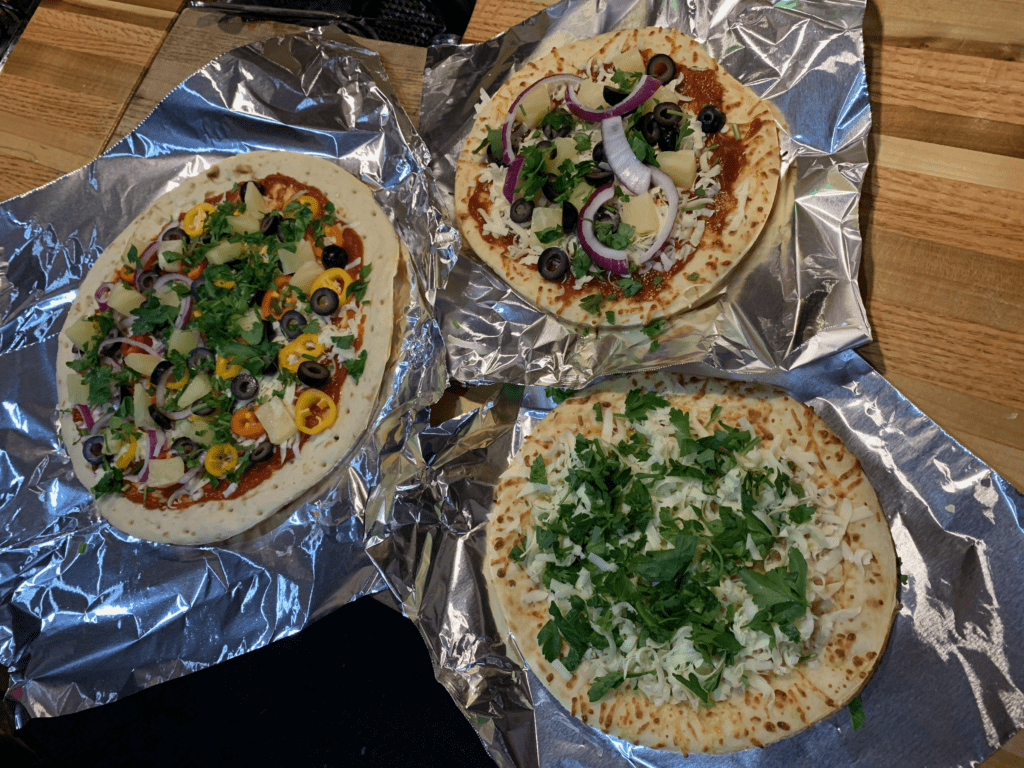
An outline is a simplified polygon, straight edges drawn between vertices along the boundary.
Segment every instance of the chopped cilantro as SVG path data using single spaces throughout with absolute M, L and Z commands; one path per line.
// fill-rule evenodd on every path
M 568 399 L 577 392 L 577 390 L 552 387 L 546 387 L 544 391 L 546 396 L 554 400 L 556 405 L 560 404 Z
M 529 477 L 530 483 L 541 484 L 547 484 L 548 482 L 546 471 L 546 466 L 543 457 L 538 455 L 531 466 Z
M 366 361 L 368 356 L 367 352 L 364 348 L 356 358 L 344 361 L 342 364 L 344 368 L 348 373 L 357 383 L 364 371 Z
M 599 293 L 597 294 L 589 295 L 580 300 L 579 306 L 587 312 L 594 315 L 599 314 L 606 299 L 605 295 Z
M 852 726 L 854 730 L 858 730 L 862 728 L 866 725 L 866 718 L 861 697 L 857 696 L 849 702 L 848 707 L 851 719 Z

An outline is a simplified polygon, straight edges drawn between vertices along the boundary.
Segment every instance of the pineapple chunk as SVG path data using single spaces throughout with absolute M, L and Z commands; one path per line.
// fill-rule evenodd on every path
M 241 256 L 243 251 L 243 243 L 239 242 L 230 242 L 225 240 L 212 247 L 207 253 L 206 256 L 210 264 L 222 264 L 227 263 Z
M 183 419 L 176 422 L 175 429 L 178 436 L 190 438 L 198 444 L 207 447 L 213 444 L 215 435 L 214 430 L 206 420 L 197 417 L 187 419 Z
M 199 345 L 200 339 L 199 331 L 194 328 L 181 329 L 175 328 L 172 332 L 168 340 L 168 349 L 187 355 Z
M 298 433 L 293 406 L 284 403 L 281 398 L 271 397 L 266 403 L 257 407 L 255 412 L 258 420 L 267 432 L 268 438 L 274 445 L 280 445 Z
M 227 216 L 226 221 L 231 228 L 237 232 L 243 234 L 260 232 L 260 223 L 258 219 L 246 213 L 242 214 Z
M 158 262 L 161 268 L 165 271 L 181 272 L 183 269 L 183 263 L 180 258 L 170 260 L 167 255 L 169 254 L 181 256 L 184 244 L 184 240 L 169 240 L 164 242 L 157 248 Z
M 542 85 L 533 89 L 523 97 L 515 109 L 516 113 L 515 118 L 529 128 L 535 128 L 550 109 L 550 97 L 546 85 Z
M 537 206 L 533 212 L 531 222 L 531 228 L 534 233 L 557 226 L 561 226 L 562 222 L 562 212 L 561 207 L 545 207 Z
M 95 344 L 97 340 L 98 328 L 94 321 L 90 318 L 81 318 L 68 327 L 66 335 L 70 341 L 80 349 L 85 349 Z
M 280 250 L 278 254 L 281 263 L 281 267 L 283 274 L 293 274 L 297 272 L 302 265 L 315 260 L 315 255 L 308 240 L 303 239 L 296 244 L 296 250 L 292 252 L 285 250 Z
M 657 231 L 659 227 L 659 219 L 653 195 L 650 191 L 643 194 L 632 197 L 622 204 L 620 213 L 622 223 L 633 226 L 638 236 L 643 236 Z
M 145 297 L 139 292 L 119 281 L 113 284 L 109 292 L 107 300 L 108 305 L 115 310 L 123 315 L 129 315 L 141 306 L 145 301 Z
M 209 377 L 206 373 L 198 372 L 191 378 L 182 391 L 177 400 L 177 404 L 178 408 L 183 409 L 192 405 L 195 401 L 209 393 L 212 389 Z
M 83 375 L 76 373 L 69 373 L 66 378 L 69 402 L 73 404 L 84 404 L 88 403 L 89 397 L 89 387 L 85 384 Z
M 549 151 L 545 164 L 547 172 L 553 174 L 559 172 L 558 168 L 566 159 L 575 161 L 579 153 L 576 148 L 574 138 L 570 137 L 558 137 L 553 140 L 553 144 Z
M 697 168 L 695 156 L 693 150 L 681 150 L 672 152 L 661 152 L 656 156 L 661 170 L 669 176 L 678 188 L 685 190 L 691 189 L 695 179 Z
M 174 456 L 167 458 L 154 458 L 149 461 L 149 473 L 146 483 L 149 487 L 161 488 L 175 484 L 185 472 L 184 460 L 179 456 Z
M 147 353 L 139 352 L 131 352 L 125 356 L 125 364 L 129 367 L 146 377 L 150 376 L 155 367 L 164 359 Z
M 323 268 L 315 259 L 305 262 L 299 266 L 292 276 L 289 285 L 308 294 L 313 282 L 318 276 L 324 272 Z
M 604 85 L 590 80 L 586 80 L 578 86 L 577 93 L 577 100 L 583 105 L 592 109 L 598 109 L 607 106 L 604 96 Z

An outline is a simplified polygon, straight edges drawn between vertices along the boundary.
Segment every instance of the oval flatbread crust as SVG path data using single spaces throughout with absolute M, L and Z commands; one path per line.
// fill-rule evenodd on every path
M 496 487 L 494 505 L 488 519 L 485 571 L 492 608 L 502 614 L 513 642 L 536 675 L 573 716 L 607 733 L 643 746 L 689 753 L 725 753 L 768 744 L 798 732 L 847 705 L 863 688 L 878 664 L 888 638 L 897 603 L 898 570 L 894 544 L 878 499 L 854 456 L 812 410 L 776 389 L 759 384 L 685 378 L 669 374 L 637 375 L 598 385 L 556 407 L 533 431 Z M 835 590 L 829 599 L 812 602 L 812 613 L 841 611 L 815 661 L 800 664 L 784 674 L 764 673 L 760 684 L 734 690 L 725 699 L 694 707 L 688 699 L 655 703 L 628 684 L 613 687 L 593 704 L 587 695 L 599 672 L 592 649 L 569 677 L 560 667 L 568 646 L 563 639 L 558 660 L 547 660 L 537 636 L 552 618 L 549 594 L 538 577 L 523 569 L 532 563 L 521 552 L 534 525 L 539 492 L 528 480 L 539 455 L 550 472 L 563 459 L 574 436 L 599 437 L 610 428 L 605 419 L 628 410 L 627 393 L 637 387 L 664 396 L 673 408 L 689 414 L 689 423 L 741 425 L 760 438 L 760 446 L 779 456 L 793 455 L 810 468 L 805 480 L 835 499 L 835 509 L 855 509 L 835 552 L 849 551 L 853 559 L 832 555 L 823 578 L 826 591 Z M 615 441 L 627 434 L 624 418 L 616 415 Z M 824 526 L 820 506 L 811 524 Z M 598 422 L 595 405 L 605 417 Z M 665 502 L 655 497 L 654 508 Z
M 757 240 L 772 210 L 780 178 L 780 157 L 778 131 L 771 107 L 725 71 L 697 42 L 675 29 L 651 27 L 609 33 L 565 45 L 529 63 L 511 77 L 480 110 L 456 164 L 455 209 L 460 230 L 471 248 L 493 271 L 532 304 L 570 322 L 585 325 L 606 325 L 608 312 L 615 312 L 614 325 L 642 324 L 689 309 L 717 290 Z M 641 290 L 618 284 L 619 274 L 578 285 L 571 275 L 554 282 L 540 277 L 536 255 L 521 255 L 512 245 L 517 242 L 515 234 L 495 235 L 494 220 L 505 218 L 504 232 L 508 232 L 508 206 L 500 190 L 505 170 L 487 162 L 487 152 L 478 149 L 488 138 L 488 129 L 500 128 L 514 100 L 530 85 L 551 74 L 578 74 L 589 78 L 593 62 L 608 62 L 635 49 L 646 63 L 657 53 L 669 54 L 684 78 L 679 88 L 680 108 L 698 114 L 705 101 L 714 101 L 727 117 L 722 133 L 709 135 L 703 146 L 721 145 L 709 163 L 721 162 L 725 170 L 717 177 L 723 189 L 715 195 L 712 216 L 689 215 L 682 209 L 687 193 L 684 189 L 670 242 L 661 251 L 679 254 L 667 272 L 652 268 L 640 278 Z M 576 236 L 553 243 L 574 248 Z M 544 245 L 532 243 L 538 252 Z
M 331 426 L 305 440 L 297 454 L 263 481 L 240 494 L 224 499 L 205 500 L 180 508 L 148 508 L 120 493 L 98 497 L 95 509 L 118 529 L 140 538 L 163 543 L 200 544 L 225 540 L 266 520 L 315 485 L 342 459 L 369 424 L 391 350 L 393 329 L 394 282 L 399 262 L 399 240 L 391 223 L 376 202 L 370 189 L 350 174 L 329 161 L 297 153 L 260 151 L 227 158 L 165 194 L 144 211 L 107 247 L 85 277 L 58 339 L 57 378 L 61 429 L 77 477 L 90 489 L 101 478 L 83 458 L 78 426 L 72 416 L 68 388 L 69 362 L 77 358 L 66 331 L 80 319 L 94 314 L 98 307 L 95 293 L 122 265 L 122 257 L 133 244 L 139 252 L 171 222 L 201 202 L 229 191 L 237 183 L 280 175 L 320 190 L 335 207 L 338 218 L 357 231 L 363 247 L 362 264 L 372 265 L 366 293 L 357 309 L 362 349 L 369 351 L 362 375 L 345 378 L 337 408 L 338 416 Z

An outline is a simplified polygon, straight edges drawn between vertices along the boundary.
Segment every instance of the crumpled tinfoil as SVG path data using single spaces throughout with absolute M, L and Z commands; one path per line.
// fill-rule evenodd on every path
M 856 281 L 862 252 L 857 209 L 868 160 L 867 142 L 871 123 L 861 29 L 865 3 L 827 0 L 787 0 L 773 4 L 743 0 L 606 2 L 565 0 L 483 44 L 430 49 L 418 130 L 435 153 L 432 164 L 438 182 L 451 194 L 458 154 L 474 120 L 483 93 L 493 94 L 522 64 L 569 41 L 623 28 L 651 26 L 675 27 L 703 44 L 729 73 L 780 109 L 787 126 L 779 127 L 784 173 L 774 216 L 778 217 L 716 294 L 691 311 L 671 318 L 656 352 L 638 326 L 579 335 L 576 327 L 533 307 L 467 251 L 459 257 L 446 289 L 439 293 L 437 306 L 453 378 L 467 383 L 512 382 L 577 387 L 602 375 L 694 362 L 737 373 L 784 371 L 870 340 L 870 332 Z
M 524 665 L 514 642 L 507 643 L 489 604 L 483 574 L 486 520 L 496 483 L 531 430 L 555 405 L 540 386 L 506 385 L 481 407 L 423 433 L 421 444 L 432 468 L 422 487 L 398 498 L 394 509 L 406 522 L 391 538 L 404 553 L 381 570 L 428 642 L 438 678 L 466 714 L 498 764 L 505 767 L 672 768 L 791 768 L 795 766 L 945 768 L 976 766 L 1024 726 L 1024 592 L 1021 588 L 1021 564 L 1024 560 L 1024 496 L 921 413 L 854 352 L 846 351 L 792 371 L 749 377 L 785 388 L 794 398 L 811 406 L 859 459 L 886 513 L 906 582 L 898 590 L 899 605 L 888 646 L 875 673 L 861 694 L 867 725 L 856 731 L 846 708 L 806 730 L 767 747 L 723 755 L 690 755 L 637 747 L 596 730 L 571 715 Z M 713 369 L 688 367 L 685 371 L 713 376 Z
M 430 155 L 400 105 L 378 56 L 337 31 L 327 28 L 254 43 L 219 57 L 175 89 L 137 129 L 89 166 L 0 205 L 0 364 L 7 373 L 0 384 L 0 662 L 12 671 L 7 702 L 20 726 L 28 717 L 66 714 L 111 701 L 151 685 L 215 664 L 299 631 L 319 617 L 360 596 L 387 588 L 364 546 L 364 521 L 389 517 L 395 490 L 423 469 L 423 458 L 412 445 L 446 384 L 443 349 L 431 305 L 433 293 L 455 259 L 460 237 L 447 221 L 438 193 L 425 169 Z M 106 245 L 156 198 L 224 157 L 260 148 L 318 155 L 340 165 L 367 184 L 412 254 L 403 291 L 395 297 L 402 319 L 396 330 L 396 362 L 387 372 L 369 429 L 330 475 L 290 508 L 292 514 L 277 528 L 254 539 L 243 535 L 221 546 L 181 547 L 144 542 L 123 534 L 97 517 L 89 494 L 76 479 L 57 433 L 55 371 L 58 333 L 81 280 Z

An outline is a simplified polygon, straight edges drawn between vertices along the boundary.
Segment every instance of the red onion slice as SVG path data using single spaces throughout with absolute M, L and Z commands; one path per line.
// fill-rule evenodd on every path
M 601 268 L 613 273 L 628 276 L 629 272 L 629 262 L 626 252 L 610 248 L 599 241 L 596 236 L 593 226 L 594 217 L 600 206 L 615 196 L 614 184 L 609 184 L 595 191 L 579 216 L 578 234 L 579 240 L 584 249 L 595 263 Z
M 576 84 L 582 81 L 581 76 L 569 74 L 554 74 L 539 79 L 522 91 L 513 102 L 501 131 L 503 159 L 508 166 L 514 161 L 515 155 L 512 145 L 512 131 L 518 106 L 525 95 L 540 85 L 548 85 L 564 83 L 571 84 Z M 567 100 L 572 88 L 568 88 L 566 94 Z
M 650 167 L 651 181 L 663 191 L 667 200 L 668 208 L 664 222 L 651 246 L 637 258 L 638 263 L 643 264 L 650 260 L 665 244 L 674 227 L 678 207 L 679 197 L 678 192 L 673 181 L 669 176 L 659 169 Z
M 160 241 L 158 240 L 154 240 L 141 252 L 140 259 L 144 269 L 150 269 L 155 261 L 157 260 L 157 251 Z
M 160 357 L 161 353 L 156 348 L 145 343 L 125 336 L 115 336 L 104 341 L 104 344 L 125 343 L 139 348 L 148 354 Z
M 87 431 L 92 435 L 95 422 L 92 415 L 91 411 L 88 406 L 82 404 L 78 404 L 73 407 L 73 409 L 80 417 Z
M 100 311 L 106 310 L 108 306 L 107 300 L 110 292 L 113 286 L 113 282 L 103 282 L 94 294 L 98 307 Z
M 577 100 L 577 96 L 571 88 L 566 90 L 566 101 L 569 111 L 585 120 L 592 122 L 600 122 L 612 117 L 620 117 L 630 112 L 644 103 L 662 86 L 662 82 L 648 75 L 644 75 L 631 92 L 623 101 L 607 109 L 593 109 L 584 105 Z
M 202 470 L 202 466 L 197 466 L 185 472 L 176 482 L 180 485 L 171 495 L 167 501 L 168 506 L 173 507 L 178 500 L 189 491 L 189 483 L 197 477 Z
M 186 295 L 182 300 L 178 315 L 174 323 L 174 327 L 178 329 L 183 329 L 185 326 L 190 315 L 193 304 L 193 297 L 190 295 Z
M 182 282 L 189 286 L 192 284 L 192 280 L 183 274 L 175 272 L 168 272 L 160 276 L 154 283 L 152 287 L 154 291 L 158 290 L 171 282 Z
M 593 224 L 594 216 L 601 205 L 614 197 L 614 185 L 609 184 L 594 193 L 581 213 L 578 236 L 581 244 L 592 259 L 600 267 L 616 274 L 629 276 L 629 261 L 627 252 L 610 248 L 599 241 L 594 233 Z M 638 264 L 646 263 L 664 246 L 673 229 L 678 208 L 679 197 L 673 181 L 668 175 L 656 168 L 650 167 L 649 171 L 653 182 L 662 189 L 666 197 L 668 205 L 664 222 L 653 242 L 637 259 Z
M 651 170 L 636 157 L 626 138 L 623 120 L 618 116 L 601 121 L 601 133 L 607 160 L 616 177 L 631 194 L 638 195 L 648 191 L 651 179 Z
M 513 202 L 515 189 L 517 187 L 520 174 L 522 169 L 525 164 L 525 158 L 522 156 L 516 156 L 509 166 L 507 172 L 503 188 L 503 192 L 506 199 L 510 204 Z

